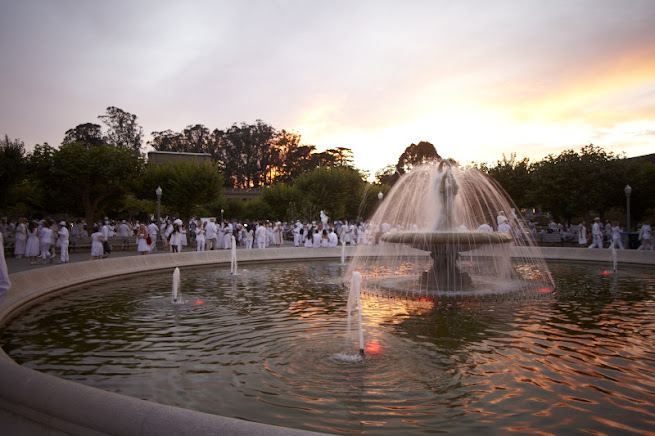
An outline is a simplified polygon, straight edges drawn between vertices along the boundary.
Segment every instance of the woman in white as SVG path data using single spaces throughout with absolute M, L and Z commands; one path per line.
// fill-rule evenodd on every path
M 180 250 L 180 245 L 181 239 L 178 224 L 173 224 L 173 228 L 168 237 L 168 242 L 170 247 L 170 251 L 173 252 L 179 252 Z
M 314 230 L 312 227 L 308 226 L 306 230 L 304 246 L 307 248 L 311 248 L 313 243 L 313 236 Z
M 184 250 L 184 248 L 188 245 L 187 236 L 187 230 L 185 225 L 183 223 L 180 228 L 180 242 L 179 247 L 180 245 L 180 252 Z
M 147 255 L 150 250 L 149 244 L 146 242 L 149 236 L 148 231 L 145 225 L 141 224 L 139 227 L 137 234 L 137 251 L 142 255 Z
M 27 231 L 27 239 L 26 243 L 25 256 L 30 258 L 30 265 L 37 265 L 37 258 L 39 254 L 39 235 L 38 237 L 39 230 L 37 224 L 34 222 L 30 222 Z
M 203 221 L 199 221 L 198 225 L 196 229 L 196 235 L 197 251 L 204 251 L 205 249 L 205 236 L 206 232 L 204 228 L 204 224 Z
M 251 226 L 245 228 L 245 237 L 246 249 L 252 249 L 254 237 L 254 231 Z
M 578 241 L 579 245 L 584 246 L 586 246 L 587 242 L 587 233 L 586 224 L 584 220 L 579 224 L 578 235 Z
M 27 236 L 27 229 L 24 218 L 19 218 L 18 223 L 15 229 L 15 233 L 14 238 L 15 239 L 14 256 L 19 259 L 21 259 L 25 253 L 26 248 Z
M 104 251 L 103 246 L 104 239 L 102 232 L 99 231 L 99 227 L 95 224 L 93 228 L 93 232 L 91 235 L 91 260 L 102 259 Z
M 652 230 L 650 225 L 648 221 L 643 223 L 639 232 L 639 239 L 641 243 L 637 250 L 653 250 L 652 234 Z
M 41 258 L 44 262 L 50 255 L 50 248 L 52 244 L 53 235 L 48 222 L 45 219 L 39 232 L 39 246 L 41 254 Z
M 322 232 L 317 228 L 315 228 L 312 236 L 313 242 L 312 244 L 313 248 L 318 248 L 321 246 L 322 236 Z
M 276 246 L 279 247 L 282 245 L 283 241 L 283 236 L 284 230 L 282 226 L 281 222 L 277 222 L 276 226 L 274 230 L 274 241 Z

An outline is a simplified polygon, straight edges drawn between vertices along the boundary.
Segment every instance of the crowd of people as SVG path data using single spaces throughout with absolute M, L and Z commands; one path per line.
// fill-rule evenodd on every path
M 0 230 L 5 242 L 13 243 L 13 255 L 17 258 L 28 258 L 31 264 L 52 263 L 58 250 L 60 263 L 68 263 L 71 240 L 77 247 L 89 246 L 91 259 L 102 259 L 111 253 L 113 243 L 120 243 L 124 248 L 136 245 L 136 251 L 142 255 L 162 250 L 173 252 L 231 249 L 233 245 L 246 249 L 276 247 L 291 245 L 298 247 L 335 247 L 341 244 L 377 244 L 381 234 L 403 230 L 385 223 L 379 225 L 365 222 L 329 221 L 322 211 L 320 221 L 287 223 L 286 222 L 221 220 L 213 218 L 192 218 L 186 223 L 180 219 L 166 218 L 145 223 L 136 221 L 115 221 L 105 218 L 104 223 L 96 223 L 89 226 L 81 219 L 73 223 L 45 219 L 27 222 L 24 218 L 19 218 L 14 222 L 7 222 L 6 218 L 0 219 Z M 534 222 L 525 223 L 512 212 L 507 218 L 502 210 L 497 217 L 496 230 L 510 234 L 517 238 L 529 236 L 536 240 L 541 233 L 559 233 L 572 241 L 577 241 L 580 247 L 625 249 L 621 238 L 622 230 L 618 223 L 603 225 L 600 218 L 595 218 L 590 230 L 584 220 L 576 225 L 564 226 L 551 221 L 546 228 L 538 230 Z M 638 227 L 639 250 L 653 250 L 652 230 L 649 222 L 644 222 Z M 482 224 L 477 230 L 484 231 L 494 231 L 490 225 Z

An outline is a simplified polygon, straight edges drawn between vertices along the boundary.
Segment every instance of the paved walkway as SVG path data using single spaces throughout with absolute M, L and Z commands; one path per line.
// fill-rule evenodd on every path
M 17 258 L 6 256 L 6 261 L 9 274 L 48 267 L 59 264 L 59 254 L 58 253 L 51 262 L 42 263 L 40 257 L 37 265 L 31 265 L 28 258 L 17 259 Z M 69 263 L 76 263 L 90 260 L 90 253 L 87 251 L 78 252 L 69 254 Z M 114 249 L 108 258 L 132 256 L 143 256 L 134 249 L 126 250 L 124 251 L 119 248 L 118 249 Z M 168 251 L 160 251 L 148 254 L 148 256 L 164 253 L 168 253 Z M 95 260 L 98 262 L 102 262 L 102 260 Z M 194 250 L 186 250 L 190 252 Z

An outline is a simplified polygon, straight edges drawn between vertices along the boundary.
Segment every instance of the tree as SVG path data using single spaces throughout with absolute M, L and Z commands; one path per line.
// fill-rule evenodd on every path
M 187 151 L 183 135 L 181 133 L 173 132 L 171 129 L 159 132 L 152 132 L 153 140 L 148 142 L 156 151 L 173 152 L 185 152 Z
M 532 167 L 527 157 L 517 161 L 516 153 L 512 153 L 509 159 L 503 154 L 502 160 L 498 160 L 495 166 L 491 167 L 482 166 L 480 169 L 490 176 L 500 184 L 519 208 L 526 208 L 534 205 L 529 193 L 532 188 Z
M 326 214 L 334 220 L 341 219 L 356 219 L 359 214 L 359 208 L 366 183 L 359 172 L 353 169 L 341 167 L 320 167 L 301 175 L 294 183 L 294 187 L 300 194 L 302 201 L 299 209 L 306 220 L 317 219 L 320 210 L 324 210 Z
M 113 146 L 99 147 L 90 147 L 82 143 L 63 144 L 58 150 L 53 151 L 44 149 L 41 157 L 44 158 L 44 164 L 51 157 L 51 163 L 49 171 L 52 177 L 46 177 L 46 188 L 51 189 L 56 189 L 60 194 L 74 199 L 83 209 L 87 223 L 92 224 L 101 205 L 124 193 L 132 180 L 143 172 L 143 159 L 132 150 Z
M 291 216 L 292 212 L 295 211 L 295 205 L 301 203 L 301 196 L 298 191 L 291 186 L 281 183 L 277 183 L 265 188 L 262 192 L 261 199 L 269 205 L 271 216 L 278 220 L 285 221 L 289 221 L 296 218 L 295 216 Z
M 377 183 L 386 185 L 393 186 L 399 178 L 400 174 L 398 173 L 396 165 L 388 164 L 386 167 L 376 172 L 375 176 Z
M 11 188 L 22 181 L 26 173 L 25 159 L 24 158 L 25 152 L 24 143 L 17 139 L 12 141 L 6 134 L 4 139 L 0 141 L 0 207 L 7 207 L 8 195 Z
M 624 205 L 624 196 L 623 189 L 628 179 L 625 168 L 625 161 L 612 153 L 607 153 L 601 148 L 591 144 L 581 148 L 579 155 L 573 150 L 565 150 L 556 156 L 549 155 L 533 166 L 533 175 L 532 190 L 530 194 L 536 203 L 541 205 L 542 209 L 550 211 L 558 218 L 568 221 L 575 217 L 584 217 L 593 212 L 601 215 L 612 206 Z
M 91 123 L 79 124 L 75 128 L 67 130 L 62 144 L 80 143 L 87 147 L 102 146 L 107 145 L 104 137 L 103 137 L 100 125 Z
M 216 164 L 204 162 L 182 162 L 162 165 L 148 164 L 145 173 L 141 179 L 137 190 L 141 198 L 151 198 L 157 187 L 161 186 L 163 193 L 160 201 L 171 211 L 175 212 L 183 221 L 187 221 L 193 214 L 195 208 L 215 201 L 220 197 L 222 189 L 222 177 L 219 173 Z
M 143 133 L 143 128 L 137 124 L 137 116 L 116 107 L 111 106 L 107 108 L 107 114 L 98 116 L 108 127 L 106 142 L 121 147 L 131 149 L 140 153 L 142 143 Z
M 431 142 L 421 141 L 417 144 L 413 143 L 405 149 L 403 153 L 400 156 L 396 168 L 400 174 L 404 174 L 408 172 L 415 166 L 437 159 L 442 159 Z

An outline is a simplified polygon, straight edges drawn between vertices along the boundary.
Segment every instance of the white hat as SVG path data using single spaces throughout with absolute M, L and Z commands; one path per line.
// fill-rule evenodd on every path
M 66 224 L 66 222 L 62 220 L 62 221 L 59 222 L 60 225 L 65 226 Z

